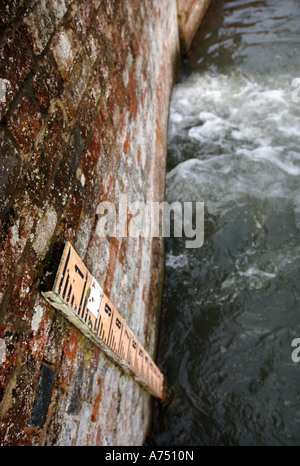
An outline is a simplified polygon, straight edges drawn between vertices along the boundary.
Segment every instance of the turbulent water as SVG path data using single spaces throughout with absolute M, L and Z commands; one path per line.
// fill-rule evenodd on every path
M 155 403 L 153 432 L 147 441 L 147 445 L 297 445 L 300 441 L 300 364 L 292 361 L 292 340 L 300 337 L 300 102 L 295 79 L 300 77 L 300 0 L 213 1 L 190 54 L 183 63 L 179 82 L 174 88 L 170 112 L 168 154 L 167 201 L 203 201 L 205 206 L 205 235 L 203 247 L 196 249 L 186 249 L 184 238 L 175 238 L 167 240 L 166 275 L 162 324 L 158 363 L 174 393 L 173 398 L 167 407 Z

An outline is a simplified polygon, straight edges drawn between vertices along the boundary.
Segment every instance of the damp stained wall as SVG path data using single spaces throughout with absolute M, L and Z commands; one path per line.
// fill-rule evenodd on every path
M 191 45 L 196 32 L 212 0 L 177 0 L 178 16 L 178 24 L 179 32 L 180 48 L 182 53 L 187 53 Z
M 149 354 L 155 359 L 161 292 L 163 281 L 163 242 L 160 238 L 99 237 L 97 206 L 105 200 L 117 204 L 121 194 L 127 194 L 129 201 L 162 201 L 164 197 L 167 129 L 169 104 L 179 53 L 179 35 L 177 14 L 192 3 L 179 1 L 178 10 L 175 0 L 104 0 L 13 0 L 0 2 L 0 223 L 0 445 L 141 445 L 145 439 L 151 417 L 151 396 L 113 363 L 75 327 L 42 298 L 39 287 L 56 242 L 70 241 L 91 272 Z

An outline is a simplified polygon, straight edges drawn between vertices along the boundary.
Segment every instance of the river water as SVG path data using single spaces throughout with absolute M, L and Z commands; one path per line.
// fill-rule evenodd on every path
M 186 249 L 184 238 L 168 239 L 166 245 L 166 276 L 158 363 L 175 395 L 166 407 L 155 402 L 152 434 L 147 440 L 146 445 L 174 446 L 219 445 L 296 445 L 300 443 L 300 364 L 292 360 L 292 340 L 300 337 L 300 96 L 295 78 L 300 78 L 300 0 L 220 1 L 212 3 L 188 57 L 182 63 L 179 81 L 174 88 L 170 112 L 168 147 L 167 202 L 203 201 L 205 206 L 205 235 L 203 247 L 196 249 Z

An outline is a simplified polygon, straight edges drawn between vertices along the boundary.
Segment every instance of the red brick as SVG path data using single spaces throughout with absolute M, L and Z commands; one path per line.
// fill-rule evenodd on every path
M 62 155 L 63 134 L 64 126 L 64 115 L 60 106 L 56 104 L 48 118 L 45 130 L 44 137 L 38 145 L 32 154 L 29 161 L 28 169 L 25 174 L 24 183 L 30 194 L 36 203 L 41 205 L 44 203 L 52 176 L 58 162 Z
M 136 117 L 138 109 L 138 102 L 136 94 L 137 82 L 134 73 L 134 69 L 132 69 L 130 75 L 129 79 L 129 83 L 127 87 L 127 91 L 126 102 L 134 118 Z
M 136 56 L 138 52 L 139 48 L 139 42 L 137 38 L 138 37 L 133 37 L 133 39 L 131 43 L 131 49 L 134 56 Z
M 164 134 L 161 129 L 159 120 L 157 118 L 156 123 L 155 135 L 156 139 L 156 152 L 159 153 L 162 151 L 163 144 L 164 138 Z
M 38 221 L 37 221 L 34 233 L 31 238 L 32 242 L 32 247 L 40 261 L 44 259 L 50 247 L 52 238 L 54 234 L 57 225 L 58 217 L 57 213 L 52 205 L 48 201 L 44 203 L 43 209 L 39 209 Z
M 97 445 L 103 445 L 104 438 L 105 432 L 104 426 L 100 425 L 98 425 L 97 430 L 97 432 L 95 441 Z
M 21 150 L 26 153 L 30 150 L 35 140 L 35 138 L 42 125 L 42 119 L 41 114 L 36 108 L 32 102 L 29 98 L 25 96 L 22 100 L 21 104 L 14 114 L 9 124 L 10 129 L 13 136 Z
M 107 52 L 105 48 L 103 43 L 103 49 L 100 54 L 96 63 L 93 76 L 97 79 L 98 82 L 102 92 L 102 95 L 105 95 L 105 89 L 109 80 L 110 69 L 109 68 L 109 57 L 107 56 Z
M 75 4 L 63 25 L 54 35 L 52 39 L 50 48 L 62 78 L 65 80 L 72 72 L 73 65 L 80 51 L 85 40 L 86 31 L 82 19 L 78 10 Z
M 12 325 L 8 324 L 0 324 L 0 337 L 4 342 L 6 346 L 6 355 L 5 360 L 1 363 L 0 380 L 0 404 L 2 400 L 5 392 L 7 382 L 12 373 L 16 366 L 19 353 L 23 338 L 22 333 L 14 329 Z
M 101 150 L 103 145 L 104 133 L 103 129 L 104 125 L 103 117 L 100 112 L 96 121 L 94 128 L 93 133 L 87 148 L 86 152 L 83 157 L 81 167 L 86 179 L 88 185 L 91 183 L 96 165 L 97 162 L 101 154 Z M 106 131 L 108 130 L 106 126 Z
M 63 157 L 63 158 L 57 168 L 55 176 L 51 184 L 49 194 L 49 198 L 51 202 L 55 207 L 56 211 L 59 211 L 67 205 L 70 201 L 72 197 L 75 193 L 78 183 L 74 171 L 68 163 L 67 157 Z
M 125 141 L 123 145 L 123 152 L 127 157 L 129 154 L 130 138 L 130 134 L 128 133 L 127 133 Z
M 100 187 L 98 183 L 95 182 L 95 183 L 85 187 L 85 204 L 84 209 L 85 213 L 89 213 L 90 218 L 94 218 L 96 209 L 98 203 L 100 191 Z
M 67 108 L 70 117 L 74 117 L 81 100 L 88 85 L 89 81 L 91 77 L 91 71 L 90 67 L 89 58 L 85 50 L 83 50 L 81 56 L 77 59 L 71 74 L 66 82 L 65 89 L 63 93 L 63 100 Z
M 114 429 L 115 424 L 118 411 L 117 409 L 118 403 L 118 393 L 114 391 L 112 391 L 110 399 L 110 405 L 107 414 L 105 422 L 106 422 L 106 428 L 108 432 L 112 433 Z
M 0 213 L 4 210 L 15 190 L 18 180 L 20 179 L 22 167 L 22 161 L 17 150 L 14 146 L 11 140 L 4 131 L 0 131 Z
M 76 369 L 74 366 L 75 359 L 77 354 L 78 346 L 79 342 L 78 337 L 79 332 L 77 329 L 73 329 L 70 334 L 67 342 L 64 348 L 63 355 L 62 363 L 57 379 L 59 384 L 66 385 L 70 384 L 73 373 Z
M 99 376 L 97 380 L 98 390 L 97 395 L 94 402 L 93 407 L 91 418 L 92 423 L 93 422 L 97 422 L 99 417 L 100 411 L 100 405 L 102 398 L 102 389 L 103 379 L 100 377 Z
M 52 42 L 52 47 L 53 55 L 59 70 L 63 79 L 67 77 L 72 68 L 75 56 L 75 52 L 71 38 L 69 38 L 68 33 L 62 28 L 56 35 Z
M 145 303 L 149 302 L 148 301 L 148 289 L 146 284 L 145 283 L 143 287 L 142 298 Z
M 127 217 L 127 237 L 131 236 L 129 235 L 130 231 L 130 223 L 133 217 L 133 213 L 132 215 L 129 211 Z
M 73 191 L 72 197 L 67 206 L 63 214 L 57 234 L 56 234 L 60 241 L 69 241 L 73 243 L 76 238 L 76 232 L 79 225 L 80 220 L 84 204 L 83 198 L 79 190 Z
M 95 10 L 96 12 L 99 7 L 101 3 L 101 0 L 91 0 L 91 3 L 94 10 Z
M 48 304 L 49 313 L 51 308 L 51 310 L 54 314 L 53 315 L 52 325 L 49 332 L 47 341 L 44 348 L 43 360 L 49 364 L 54 366 L 58 364 L 56 363 L 61 360 L 65 345 L 68 339 L 68 332 L 69 324 L 67 320 L 57 311 Z
M 35 304 L 31 321 L 31 337 L 29 341 L 28 347 L 34 358 L 41 363 L 44 356 L 45 346 L 47 342 L 52 321 L 53 317 L 53 310 L 48 308 L 50 307 L 42 297 L 35 303 Z
M 0 300 L 1 300 L 9 285 L 16 270 L 19 261 L 22 255 L 35 220 L 36 211 L 29 198 L 28 193 L 22 191 L 16 198 L 11 208 L 2 220 L 2 223 L 0 231 L 0 264 L 2 272 L 0 275 Z
M 88 32 L 88 33 L 86 38 L 84 47 L 89 57 L 90 65 L 93 68 L 99 56 L 103 51 L 103 41 L 99 41 L 96 33 L 93 29 Z
M 82 19 L 84 29 L 87 30 L 91 22 L 94 13 L 94 9 L 92 4 L 92 0 L 79 0 L 78 3 L 78 9 L 80 13 L 80 15 Z
M 48 60 L 45 58 L 42 62 L 34 76 L 31 83 L 32 88 L 38 101 L 40 105 L 43 110 L 47 110 L 49 106 L 51 100 L 58 95 L 59 91 L 59 80 L 58 75 Z
M 28 351 L 26 354 L 26 349 L 23 345 L 24 354 L 22 361 L 18 361 L 17 371 L 16 372 L 15 383 L 18 388 L 17 394 L 14 388 L 9 387 L 11 391 L 6 395 L 6 400 L 11 402 L 10 406 L 6 405 L 3 419 L 2 420 L 2 430 L 0 433 L 0 438 L 4 440 L 4 445 L 15 446 L 22 445 L 30 440 L 26 432 L 26 424 L 29 420 L 30 412 L 35 392 L 33 382 L 35 377 L 38 372 L 39 367 L 32 356 Z
M 24 0 L 1 0 L 0 3 L 0 23 L 7 24 L 8 24 L 14 19 L 18 12 L 23 6 L 24 4 Z
M 109 263 L 107 269 L 107 273 L 105 278 L 104 287 L 105 292 L 109 298 L 111 292 L 113 281 L 116 264 L 117 259 L 118 249 L 119 243 L 117 238 L 111 237 L 110 240 L 110 248 Z
M 121 241 L 119 255 L 118 259 L 122 266 L 126 265 L 125 264 L 126 258 L 126 256 L 127 240 L 123 238 Z
M 141 157 L 141 148 L 139 144 L 137 154 L 137 161 L 138 167 L 140 167 Z
M 29 72 L 33 61 L 32 55 L 26 46 L 26 41 L 22 35 L 16 30 L 9 30 L 3 41 L 2 45 L 0 47 L 0 57 L 1 61 L 0 68 L 0 78 L 8 81 L 6 92 L 5 102 L 0 104 L 0 121 L 7 112 L 10 103 L 13 99 L 18 91 L 22 83 Z
M 101 89 L 97 77 L 94 76 L 91 81 L 87 90 L 82 100 L 77 113 L 77 118 L 82 134 L 86 139 L 92 130 L 96 112 L 101 93 Z M 100 123 L 103 124 L 103 122 Z
M 64 22 L 65 30 L 69 33 L 70 29 L 72 32 L 72 44 L 74 51 L 78 52 L 83 43 L 86 32 L 80 13 L 76 6 L 77 5 L 72 5 L 71 9 L 66 17 Z
M 40 266 L 35 256 L 31 255 L 28 255 L 19 275 L 13 287 L 11 298 L 12 308 L 12 313 L 24 320 L 28 322 L 31 320 L 32 312 L 33 307 L 38 294 L 38 278 L 40 270 Z
M 103 39 L 103 37 L 109 25 L 107 17 L 104 11 L 101 11 L 95 18 L 95 19 L 93 22 L 93 27 L 97 36 L 98 36 L 99 40 Z
M 23 20 L 23 27 L 27 34 L 28 38 L 32 44 L 34 53 L 38 56 L 44 50 L 51 37 L 67 10 L 64 0 L 52 0 L 50 3 L 45 0 L 34 0 L 25 12 Z

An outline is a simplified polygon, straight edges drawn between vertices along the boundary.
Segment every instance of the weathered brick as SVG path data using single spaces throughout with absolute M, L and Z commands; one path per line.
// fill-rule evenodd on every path
M 100 187 L 98 183 L 94 183 L 85 187 L 85 210 L 91 217 L 95 215 L 95 213 L 98 202 L 100 191 Z
M 18 152 L 10 139 L 2 129 L 0 132 L 0 214 L 2 213 L 9 201 L 11 196 L 14 191 L 21 174 L 22 165 L 22 161 L 20 157 Z
M 71 35 L 72 39 L 72 45 L 73 49 L 76 49 L 76 54 L 83 44 L 86 33 L 83 22 L 78 9 L 76 3 L 74 3 L 69 11 L 67 16 L 64 21 L 65 30 L 67 31 L 70 39 L 69 31 L 72 31 Z
M 50 246 L 50 242 L 55 230 L 57 223 L 57 214 L 53 206 L 47 203 L 46 203 L 43 210 L 39 214 L 40 217 L 37 223 L 34 235 L 34 240 L 32 246 L 35 252 L 39 258 L 43 258 L 47 252 Z
M 53 316 L 53 311 L 49 310 L 49 306 L 43 298 L 39 297 L 36 301 L 32 310 L 31 329 L 29 344 L 29 349 L 35 359 L 41 362 L 44 356 L 45 346 L 47 342 L 52 320 Z
M 105 11 L 109 21 L 111 23 L 113 22 L 115 14 L 115 12 L 118 6 L 117 3 L 112 0 L 108 0 L 104 5 Z
M 117 387 L 119 383 L 120 373 L 112 367 L 107 367 L 105 372 L 105 376 L 101 385 L 101 399 L 99 403 L 99 415 L 98 419 L 97 426 L 96 444 L 105 445 L 109 445 L 114 444 L 114 426 L 116 419 L 117 415 L 118 397 L 118 393 L 114 390 L 112 390 L 112 387 Z M 104 415 L 100 413 L 105 413 Z
M 107 95 L 106 103 L 105 107 L 103 106 L 103 110 L 105 109 L 106 115 L 106 119 L 109 119 L 112 124 L 114 129 L 118 130 L 119 123 L 121 115 L 120 110 L 123 106 L 124 90 L 122 87 L 122 78 L 116 74 L 112 74 L 110 77 L 110 91 Z
M 92 229 L 93 224 L 88 211 L 84 210 L 81 216 L 80 223 L 79 227 L 77 231 L 76 240 L 74 243 L 75 250 L 76 250 L 80 257 L 85 257 Z
M 52 310 L 54 312 L 50 330 L 48 336 L 47 343 L 46 341 L 43 357 L 44 361 L 53 366 L 59 361 L 60 361 L 64 350 L 65 344 L 68 338 L 68 322 L 64 317 L 60 315 L 58 311 Z
M 18 12 L 23 6 L 24 4 L 24 0 L 1 0 L 0 3 L 0 23 L 7 24 L 8 24 L 14 19 Z
M 86 92 L 82 100 L 77 113 L 77 119 L 82 133 L 85 138 L 87 138 L 93 128 L 93 124 L 94 122 L 98 104 L 101 94 L 101 87 L 97 78 L 98 77 L 93 76 Z
M 103 401 L 106 401 L 106 416 L 105 423 L 108 435 L 106 434 L 109 439 L 109 443 L 114 443 L 114 429 L 115 423 L 117 416 L 117 407 L 119 402 L 118 395 L 118 391 L 114 390 L 111 390 L 112 385 L 117 388 L 120 376 L 120 372 L 115 370 L 116 369 L 111 368 L 105 379 L 105 384 L 110 384 L 109 390 L 110 396 L 105 400 L 105 397 L 102 398 L 102 406 L 100 404 L 100 409 L 104 405 Z
M 133 118 L 136 118 L 138 109 L 138 102 L 136 94 L 137 84 L 134 69 L 132 69 L 129 75 L 129 81 L 127 87 L 126 102 L 131 111 Z
M 109 58 L 107 55 L 106 49 L 105 48 L 105 44 L 103 44 L 103 49 L 100 54 L 94 69 L 94 73 L 93 76 L 95 76 L 100 86 L 102 93 L 102 95 L 105 95 L 105 89 L 109 80 L 109 72 L 110 74 L 109 65 Z
M 98 392 L 95 401 L 93 405 L 93 409 L 91 419 L 92 422 L 97 422 L 99 417 L 100 412 L 100 405 L 102 398 L 102 388 L 103 378 L 102 380 L 99 376 L 98 381 Z
M 88 185 L 92 182 L 94 170 L 98 160 L 100 156 L 103 143 L 104 134 L 103 133 L 103 120 L 101 114 L 99 114 L 95 125 L 93 133 L 88 146 L 86 152 L 83 157 L 81 167 L 87 183 Z
M 24 181 L 26 188 L 37 205 L 42 205 L 45 200 L 51 180 L 56 169 L 56 165 L 62 156 L 63 138 L 63 132 L 65 124 L 63 111 L 57 103 L 54 107 L 48 117 L 48 120 L 45 126 L 44 136 L 30 157 L 28 164 L 28 168 L 25 173 Z
M 89 57 L 91 69 L 93 67 L 95 63 L 103 49 L 103 43 L 98 40 L 95 32 L 92 28 L 87 35 L 85 42 L 85 48 L 87 53 Z
M 39 67 L 32 80 L 31 85 L 35 95 L 40 105 L 43 110 L 47 110 L 50 104 L 51 100 L 59 94 L 60 84 L 58 74 L 51 64 L 48 59 L 44 58 Z
M 8 324 L 0 324 L 0 336 L 2 344 L 5 346 L 5 352 L 0 364 L 1 369 L 0 376 L 0 404 L 2 400 L 5 393 L 6 385 L 8 379 L 11 375 L 17 363 L 17 360 L 21 345 L 22 344 L 23 336 L 21 332 L 15 330 L 12 325 Z
M 57 34 L 53 41 L 52 46 L 53 55 L 56 62 L 59 70 L 63 79 L 65 79 L 71 70 L 75 56 L 75 55 L 72 37 L 70 37 L 70 31 L 66 31 L 62 28 Z
M 87 366 L 86 375 L 87 379 L 86 382 L 86 386 L 84 392 L 84 400 L 92 403 L 96 396 L 98 396 L 98 386 L 102 378 L 97 377 L 97 370 L 99 366 L 101 357 L 101 350 L 97 347 L 95 347 Z
M 10 30 L 4 37 L 1 45 L 0 46 L 0 57 L 1 61 L 0 66 L 0 79 L 4 81 L 1 82 L 1 88 L 5 87 L 5 95 L 0 100 L 0 118 L 1 120 L 8 110 L 10 102 L 12 101 L 19 89 L 22 83 L 29 72 L 33 61 L 32 55 L 28 50 L 25 39 L 20 32 L 16 30 Z
M 70 200 L 72 195 L 76 192 L 78 182 L 77 181 L 74 172 L 68 163 L 68 162 L 65 156 L 61 161 L 56 171 L 56 173 L 50 188 L 49 196 L 51 200 L 55 207 L 55 210 L 58 211 L 62 208 L 64 208 Z
M 27 322 L 30 322 L 35 301 L 38 295 L 38 284 L 37 280 L 40 272 L 40 266 L 36 258 L 32 255 L 28 255 L 24 263 L 17 279 L 13 287 L 11 296 L 12 308 L 12 313 L 16 315 L 21 319 Z
M 112 237 L 111 239 L 110 237 L 110 248 L 109 261 L 107 273 L 105 278 L 104 287 L 106 291 L 107 296 L 110 296 L 111 291 L 113 282 L 115 269 L 116 265 L 118 250 L 119 242 L 117 238 Z
M 80 220 L 84 204 L 83 197 L 80 188 L 76 190 L 72 189 L 72 197 L 68 203 L 61 219 L 59 228 L 56 234 L 60 241 L 69 241 L 73 244 L 76 238 L 76 232 L 79 225 Z
M 83 391 L 84 375 L 84 366 L 81 362 L 77 369 L 74 377 L 71 395 L 68 408 L 67 410 L 68 414 L 78 414 L 80 407 L 82 396 Z
M 42 125 L 42 117 L 40 112 L 36 108 L 33 103 L 29 98 L 25 96 L 22 100 L 20 105 L 15 112 L 9 124 L 10 129 L 13 136 L 20 149 L 26 154 L 31 148 L 35 140 L 36 136 Z
M 36 55 L 39 55 L 45 48 L 56 28 L 62 19 L 67 10 L 66 5 L 64 0 L 55 0 L 51 1 L 43 0 L 35 0 L 27 9 L 24 16 L 24 23 L 29 39 L 33 46 L 33 50 Z
M 36 370 L 34 358 L 32 358 L 30 354 L 23 354 L 22 363 L 19 361 L 13 376 L 15 379 L 15 384 L 18 388 L 17 394 L 14 386 L 8 386 L 5 395 L 2 406 L 3 410 L 1 414 L 2 419 L 0 437 L 1 445 L 10 445 L 14 446 L 25 445 L 25 442 L 28 441 L 28 437 L 26 433 L 26 424 L 30 415 L 30 409 L 34 394 L 32 383 Z
M 83 22 L 83 26 L 85 30 L 87 30 L 91 22 L 94 12 L 93 4 L 92 0 L 78 0 L 78 9 Z
M 82 98 L 91 76 L 91 71 L 90 67 L 89 58 L 85 50 L 83 50 L 82 54 L 77 60 L 72 73 L 68 79 L 66 83 L 65 89 L 63 95 L 63 100 L 67 108 L 70 117 L 74 117 L 76 111 Z
M 109 261 L 110 256 L 109 252 L 109 240 L 106 238 L 102 238 L 93 233 L 90 239 L 88 246 L 87 252 L 85 256 L 85 261 L 90 270 L 92 274 L 103 288 L 104 286 L 105 275 Z
M 57 377 L 58 383 L 65 386 L 69 384 L 72 378 L 73 374 L 76 369 L 75 364 L 78 348 L 79 343 L 78 334 L 80 332 L 75 329 L 70 332 L 67 342 L 64 347 L 62 363 Z
M 95 33 L 99 40 L 104 37 L 106 32 L 109 25 L 109 23 L 105 11 L 104 13 L 103 3 L 100 8 L 101 11 L 97 14 L 93 23 L 93 26 Z
M 27 192 L 26 191 L 18 194 L 11 207 L 2 219 L 1 221 L 0 238 L 0 264 L 2 272 L 0 276 L 0 301 L 1 301 L 14 275 L 18 263 L 23 253 L 34 223 L 36 214 L 35 208 L 31 202 Z
M 91 0 L 91 3 L 94 10 L 95 10 L 96 12 L 99 7 L 101 3 L 101 0 Z

